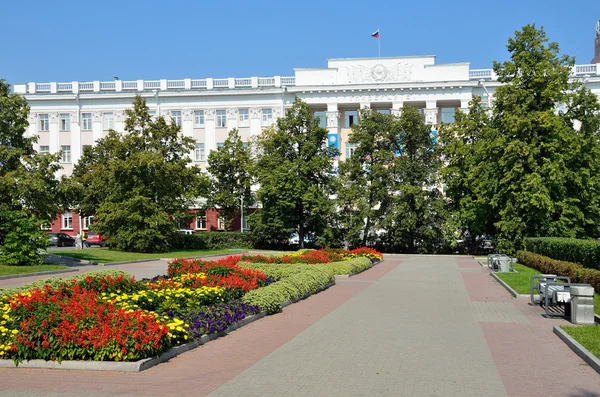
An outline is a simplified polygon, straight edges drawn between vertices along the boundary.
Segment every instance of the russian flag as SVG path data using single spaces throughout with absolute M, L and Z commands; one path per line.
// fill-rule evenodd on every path
M 379 29 L 373 33 L 372 34 L 371 36 L 374 38 L 379 38 L 380 32 L 379 34 Z

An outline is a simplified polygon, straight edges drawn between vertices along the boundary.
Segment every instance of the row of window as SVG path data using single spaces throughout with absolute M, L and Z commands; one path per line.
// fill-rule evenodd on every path
M 69 113 L 60 113 L 59 131 L 71 131 L 71 119 Z M 82 131 L 90 131 L 93 129 L 92 118 L 92 113 L 82 113 L 81 117 Z M 194 128 L 204 128 L 205 122 L 205 115 L 203 110 L 194 111 Z M 227 127 L 227 117 L 226 110 L 216 110 L 216 127 Z M 103 130 L 114 129 L 114 117 L 113 113 L 103 113 Z M 249 109 L 239 109 L 239 114 L 238 119 L 240 127 L 249 126 Z M 40 132 L 45 132 L 49 131 L 49 114 L 39 114 L 39 128 Z M 271 125 L 273 121 L 273 116 L 272 109 L 262 109 L 262 124 L 266 126 Z M 181 127 L 182 124 L 182 111 L 171 111 L 171 117 L 173 122 Z M 156 115 L 156 112 L 152 111 L 148 113 L 153 119 Z
M 343 110 L 344 116 L 344 128 L 349 128 L 353 125 L 358 123 L 358 119 L 359 113 L 357 110 Z M 441 122 L 446 123 L 453 123 L 455 119 L 455 107 L 442 107 L 441 110 Z M 326 112 L 323 111 L 319 112 L 314 112 L 313 115 L 314 119 L 319 118 L 319 126 L 323 128 L 327 128 L 326 121 Z M 388 109 L 377 109 L 376 112 L 384 114 L 390 114 L 392 110 Z M 423 108 L 418 108 L 419 113 L 423 115 Z

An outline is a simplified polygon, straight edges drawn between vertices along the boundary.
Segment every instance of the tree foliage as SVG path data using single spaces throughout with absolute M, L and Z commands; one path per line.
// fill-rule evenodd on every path
M 57 199 L 58 181 L 53 174 L 61 168 L 58 164 L 58 155 L 43 155 L 36 153 L 33 146 L 38 137 L 26 137 L 25 133 L 28 123 L 29 108 L 24 98 L 10 92 L 10 86 L 0 79 L 0 263 L 8 265 L 31 265 L 41 263 L 42 258 L 38 251 L 48 246 L 48 240 L 41 228 L 42 224 L 51 222 L 58 212 L 60 205 Z
M 223 145 L 209 154 L 207 170 L 210 174 L 211 182 L 211 192 L 209 197 L 208 206 L 219 208 L 219 214 L 225 221 L 226 230 L 230 228 L 236 214 L 240 214 L 243 199 L 243 205 L 246 209 L 255 202 L 251 189 L 253 178 L 253 161 L 249 147 L 244 145 L 237 129 L 232 129 Z
M 300 245 L 303 248 L 304 236 L 310 233 L 319 233 L 324 229 L 333 210 L 333 203 L 328 199 L 332 192 L 331 159 L 335 154 L 335 150 L 326 146 L 327 129 L 318 126 L 318 120 L 313 119 L 310 107 L 297 97 L 292 106 L 287 112 L 286 116 L 278 119 L 274 128 L 266 129 L 258 142 L 260 155 L 257 160 L 256 173 L 260 187 L 257 193 L 257 199 L 262 207 L 250 217 L 251 228 L 258 241 L 265 243 L 276 243 L 288 238 L 292 232 L 298 232 Z
M 459 121 L 446 137 L 445 153 L 450 164 L 445 174 L 452 188 L 450 195 L 455 211 L 467 226 L 479 231 L 484 229 L 497 235 L 501 249 L 511 253 L 522 247 L 523 238 L 527 236 L 555 236 L 574 237 L 597 236 L 600 215 L 599 196 L 600 147 L 599 140 L 599 107 L 597 98 L 578 81 L 569 81 L 569 75 L 575 59 L 561 54 L 557 43 L 549 43 L 544 30 L 529 24 L 508 41 L 509 61 L 494 64 L 494 69 L 502 85 L 496 89 L 491 117 L 487 120 L 478 109 L 478 102 L 473 102 L 469 116 L 458 116 Z M 466 153 L 466 162 L 460 159 Z
M 107 136 L 97 141 L 95 146 L 85 151 L 73 172 L 73 183 L 80 186 L 75 190 L 81 192 L 79 207 L 84 214 L 95 215 L 95 223 L 90 227 L 108 238 L 111 247 L 126 251 L 145 252 L 161 252 L 169 249 L 176 231 L 175 222 L 186 216 L 188 209 L 199 196 L 207 196 L 208 180 L 198 166 L 190 166 L 190 154 L 195 147 L 193 139 L 179 134 L 180 127 L 174 123 L 168 123 L 163 117 L 153 120 L 149 114 L 145 100 L 138 96 L 133 103 L 133 108 L 126 110 L 125 133 L 121 135 L 113 130 L 108 131 Z

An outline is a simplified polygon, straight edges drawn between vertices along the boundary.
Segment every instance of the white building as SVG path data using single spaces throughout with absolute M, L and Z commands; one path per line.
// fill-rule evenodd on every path
M 421 109 L 427 123 L 452 122 L 456 109 L 466 109 L 473 94 L 481 96 L 484 102 L 492 101 L 498 83 L 491 69 L 470 69 L 469 63 L 435 64 L 435 56 L 413 56 L 409 57 L 347 59 L 329 59 L 326 68 L 295 69 L 295 75 L 290 77 L 210 78 L 206 79 L 110 81 L 32 83 L 14 85 L 14 90 L 25 97 L 31 108 L 28 135 L 39 135 L 38 151 L 54 153 L 62 151 L 63 174 L 70 174 L 85 145 L 91 145 L 106 134 L 107 129 L 124 130 L 125 109 L 130 108 L 136 94 L 145 98 L 151 112 L 165 116 L 180 124 L 184 135 L 193 137 L 197 144 L 192 159 L 201 165 L 205 164 L 208 153 L 224 141 L 232 128 L 238 128 L 244 141 L 260 133 L 263 128 L 273 123 L 297 97 L 306 101 L 329 130 L 329 142 L 337 146 L 343 160 L 352 148 L 347 142 L 351 125 L 357 121 L 359 107 L 370 107 L 376 110 L 395 113 L 405 104 Z M 600 64 L 575 65 L 572 78 L 580 79 L 595 93 L 600 96 Z

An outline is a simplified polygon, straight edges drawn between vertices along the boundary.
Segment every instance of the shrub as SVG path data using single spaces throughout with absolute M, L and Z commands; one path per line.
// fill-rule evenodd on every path
M 525 250 L 549 257 L 553 259 L 577 263 L 587 268 L 600 269 L 600 242 L 593 240 L 585 240 L 570 238 L 542 237 L 535 238 L 525 238 Z
M 334 281 L 334 273 L 331 267 L 323 265 L 296 265 L 304 267 L 301 272 L 297 272 L 277 282 L 262 288 L 248 292 L 241 300 L 248 305 L 255 305 L 268 313 L 274 313 L 281 310 L 281 304 L 289 300 L 300 299 L 322 290 L 330 283 Z M 282 265 L 286 267 L 289 265 Z
M 229 232 L 201 232 L 188 235 L 182 234 L 178 234 L 174 243 L 174 247 L 178 249 L 198 250 L 240 248 L 250 249 L 254 247 L 253 241 L 249 233 Z
M 522 264 L 540 271 L 543 274 L 555 274 L 559 276 L 565 276 L 570 277 L 572 283 L 584 283 L 592 285 L 597 292 L 600 291 L 600 270 L 586 268 L 576 263 L 557 260 L 538 254 L 526 251 L 520 251 L 518 254 L 518 261 Z

